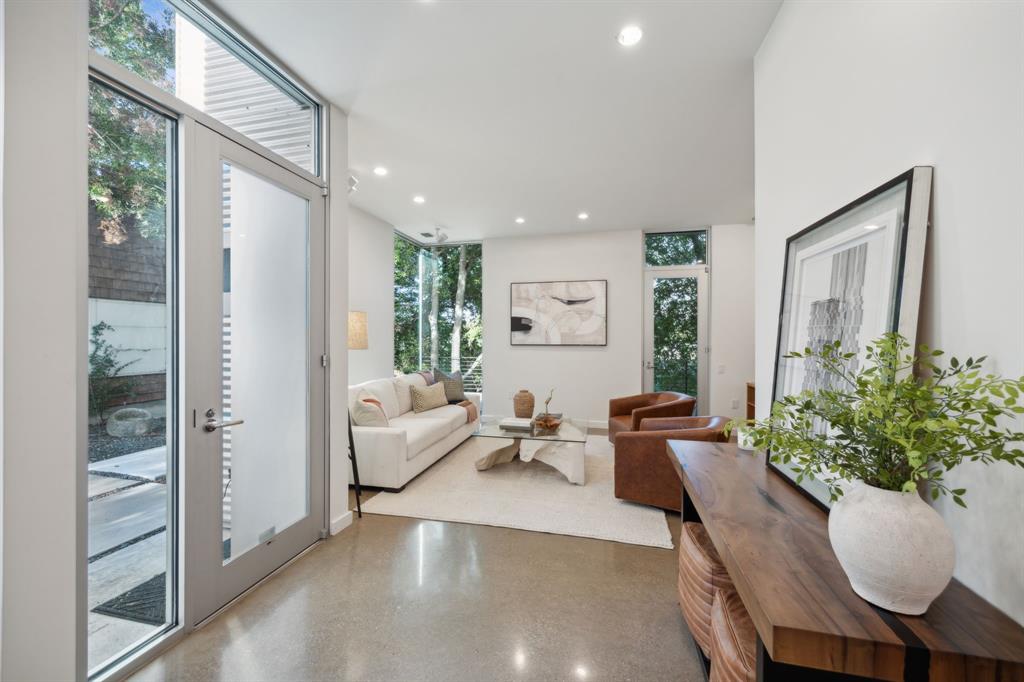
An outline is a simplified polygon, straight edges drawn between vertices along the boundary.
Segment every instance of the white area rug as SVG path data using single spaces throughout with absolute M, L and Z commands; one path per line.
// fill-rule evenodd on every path
M 495 526 L 598 539 L 671 549 L 673 545 L 664 511 L 615 499 L 613 491 L 613 453 L 611 445 L 604 436 L 591 436 L 586 443 L 585 486 L 571 485 L 563 475 L 540 461 L 525 463 L 517 459 L 510 463 L 497 465 L 486 471 L 476 471 L 475 461 L 494 449 L 509 444 L 512 440 L 472 437 L 413 481 L 400 493 L 380 493 L 364 503 L 363 510 L 368 513 Z

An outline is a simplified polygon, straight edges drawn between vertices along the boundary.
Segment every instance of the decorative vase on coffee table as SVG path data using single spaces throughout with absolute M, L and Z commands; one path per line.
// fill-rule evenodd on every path
M 535 398 L 533 394 L 527 390 L 522 389 L 514 396 L 513 401 L 514 413 L 517 418 L 532 418 L 535 404 Z
M 955 562 L 955 549 L 952 535 L 941 516 L 915 492 L 888 491 L 858 482 L 853 484 L 831 508 L 828 521 L 829 536 L 833 549 L 855 592 L 869 602 L 885 609 L 907 615 L 922 615 L 932 602 L 945 588 L 952 576 Z

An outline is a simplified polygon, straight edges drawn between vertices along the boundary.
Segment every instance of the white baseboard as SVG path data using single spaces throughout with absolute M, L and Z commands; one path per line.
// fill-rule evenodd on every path
M 588 421 L 588 428 L 604 429 L 606 430 L 608 426 L 608 419 L 593 419 Z
M 332 519 L 330 526 L 330 533 L 332 536 L 339 533 L 352 524 L 354 519 L 352 511 L 346 511 L 345 513 L 334 519 Z

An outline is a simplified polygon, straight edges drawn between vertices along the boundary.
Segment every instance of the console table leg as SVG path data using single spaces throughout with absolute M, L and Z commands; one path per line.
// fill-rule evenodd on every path
M 702 521 L 689 495 L 686 491 L 685 487 L 682 487 L 681 520 L 684 522 L 694 522 L 699 523 Z

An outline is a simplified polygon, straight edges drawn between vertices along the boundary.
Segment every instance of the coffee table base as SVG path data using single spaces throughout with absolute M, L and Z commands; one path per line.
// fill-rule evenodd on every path
M 522 438 L 515 438 L 513 443 L 495 450 L 475 462 L 476 469 L 480 471 L 488 470 L 498 464 L 509 463 L 517 457 L 525 463 L 535 460 L 545 463 L 561 473 L 572 483 L 578 485 L 585 485 L 585 460 L 583 443 L 563 442 L 548 442 L 528 441 L 524 444 Z

